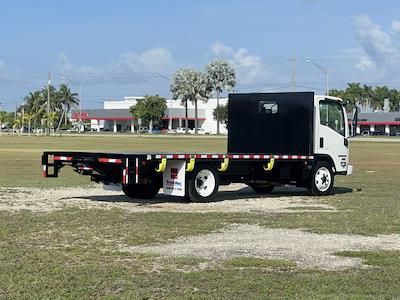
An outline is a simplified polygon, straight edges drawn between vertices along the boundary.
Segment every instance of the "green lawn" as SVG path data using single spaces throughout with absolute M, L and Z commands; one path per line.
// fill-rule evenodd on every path
M 0 176 L 0 186 L 36 186 L 40 187 L 53 186 L 65 186 L 86 185 L 91 184 L 87 177 L 79 176 L 70 169 L 66 168 L 62 170 L 62 176 L 56 180 L 44 180 L 40 177 L 41 171 L 41 155 L 43 151 L 50 150 L 102 151 L 107 152 L 114 152 L 123 151 L 127 152 L 142 151 L 156 151 L 167 152 L 165 151 L 194 152 L 198 151 L 205 152 L 212 152 L 225 151 L 226 147 L 226 138 L 213 137 L 208 139 L 202 138 L 197 138 L 148 136 L 142 136 L 140 137 L 127 135 L 121 136 L 109 136 L 105 135 L 97 136 L 67 136 L 63 137 L 9 136 L 0 136 L 0 169 L 6 176 Z
M 139 298 L 143 299 L 176 298 L 348 298 L 400 298 L 400 251 L 384 252 L 344 252 L 337 255 L 363 257 L 371 268 L 339 271 L 302 270 L 290 261 L 244 258 L 221 261 L 213 267 L 202 270 L 197 268 L 204 260 L 192 258 L 166 258 L 155 255 L 122 253 L 111 249 L 118 244 L 134 245 L 164 242 L 178 237 L 212 232 L 233 223 L 257 224 L 277 228 L 303 228 L 320 233 L 353 233 L 371 235 L 382 233 L 400 233 L 400 143 L 351 142 L 351 162 L 355 168 L 353 177 L 336 177 L 337 194 L 329 197 L 317 198 L 338 208 L 339 212 L 294 212 L 287 214 L 243 213 L 131 213 L 127 211 L 71 208 L 49 213 L 33 213 L 25 210 L 18 213 L 0 212 L 0 298 L 8 299 L 23 298 L 49 299 L 60 298 Z M 63 168 L 60 179 L 41 179 L 40 156 L 43 150 L 166 151 L 215 152 L 225 151 L 226 139 L 222 138 L 110 137 L 24 137 L 2 136 L 0 140 L 0 187 L 23 186 L 65 186 L 90 184 L 87 177 L 79 177 Z

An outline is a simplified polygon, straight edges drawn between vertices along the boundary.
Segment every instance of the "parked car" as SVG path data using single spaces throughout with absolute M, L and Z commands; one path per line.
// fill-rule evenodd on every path
M 379 131 L 373 131 L 375 132 L 371 132 L 370 135 L 375 136 L 382 136 L 389 135 L 385 132 Z
M 160 134 L 161 132 L 162 131 L 158 128 L 154 128 L 150 131 L 149 132 L 149 133 L 154 134 Z
M 361 132 L 361 135 L 364 136 L 369 136 L 370 134 L 370 132 L 368 131 L 365 131 Z
M 169 129 L 167 132 L 167 133 L 172 134 L 176 134 L 177 133 L 177 129 Z
M 179 127 L 176 129 L 176 133 L 179 134 L 185 134 L 185 132 L 186 132 L 184 127 Z
M 75 127 L 76 128 L 71 128 L 66 131 L 69 133 L 78 133 L 79 131 L 79 129 Z
M 198 128 L 197 133 L 199 135 L 207 135 L 211 133 L 202 128 Z M 188 132 L 190 134 L 195 134 L 195 129 L 189 129 Z
M 149 128 L 147 127 L 140 127 L 140 132 L 149 132 Z
M 198 128 L 198 134 L 201 135 L 209 135 L 210 133 L 211 132 L 204 130 L 206 129 L 200 128 Z M 193 128 L 193 132 L 194 134 L 194 130 Z

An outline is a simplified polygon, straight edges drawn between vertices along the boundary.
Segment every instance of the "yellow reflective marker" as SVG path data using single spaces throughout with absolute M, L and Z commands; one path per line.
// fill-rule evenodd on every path
M 267 171 L 271 171 L 273 169 L 275 160 L 274 158 L 271 158 L 268 164 L 263 166 L 264 170 Z
M 167 163 L 167 158 L 162 158 L 161 162 L 159 164 L 157 169 L 156 167 L 156 172 L 160 173 L 165 171 L 165 170 Z
M 225 172 L 227 170 L 229 163 L 229 158 L 225 157 L 223 162 L 221 162 L 221 165 L 219 169 L 218 167 L 218 171 Z
M 187 162 L 186 172 L 190 172 L 193 171 L 195 163 L 195 158 L 190 158 L 190 160 L 188 164 Z

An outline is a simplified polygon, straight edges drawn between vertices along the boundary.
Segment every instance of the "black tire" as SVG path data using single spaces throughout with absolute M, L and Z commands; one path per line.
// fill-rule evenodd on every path
M 275 186 L 271 185 L 261 184 L 248 184 L 248 186 L 252 188 L 256 193 L 261 194 L 267 194 L 271 193 Z
M 138 199 L 151 199 L 155 197 L 158 193 L 160 189 L 160 185 L 155 183 L 153 184 L 146 185 L 142 184 L 132 184 L 123 186 L 122 190 L 127 197 Z
M 187 182 L 187 192 L 190 202 L 209 202 L 213 200 L 218 190 L 219 186 L 219 176 L 218 171 L 214 168 L 208 165 L 200 165 L 191 172 Z
M 311 194 L 316 196 L 323 195 L 329 195 L 333 193 L 334 179 L 334 174 L 332 170 L 332 165 L 325 161 L 321 161 L 316 163 L 312 170 L 308 189 Z

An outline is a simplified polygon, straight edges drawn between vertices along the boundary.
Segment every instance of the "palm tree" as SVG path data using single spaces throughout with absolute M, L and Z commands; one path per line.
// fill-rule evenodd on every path
M 47 98 L 43 97 L 43 95 L 41 91 L 37 90 L 38 91 L 30 92 L 24 99 L 25 104 L 24 106 L 25 112 L 28 113 L 35 115 L 36 120 L 34 120 L 36 124 L 41 118 L 44 111 L 45 105 L 47 103 L 46 100 Z
M 364 84 L 363 86 L 363 90 L 362 95 L 364 106 L 365 104 L 365 109 L 367 109 L 371 107 L 371 103 L 373 98 L 374 98 L 374 93 L 372 87 Z
M 14 118 L 13 125 L 13 134 L 15 130 L 16 133 L 17 130 L 21 128 L 22 124 L 22 120 L 17 118 L 15 120 Z
M 360 83 L 348 83 L 348 86 L 345 91 L 345 97 L 351 104 L 355 106 L 359 104 L 363 104 L 362 96 L 363 94 L 363 89 L 360 85 Z
M 373 93 L 373 97 L 372 102 L 371 104 L 374 109 L 382 109 L 383 107 L 384 101 L 384 99 L 389 98 L 390 98 L 390 92 L 387 86 L 378 86 L 374 88 Z
M 390 105 L 391 111 L 399 111 L 400 109 L 400 93 L 399 91 L 395 89 L 391 89 L 389 92 Z
M 170 87 L 174 99 L 180 98 L 182 103 L 185 107 L 185 132 L 187 135 L 188 129 L 188 108 L 187 110 L 188 100 L 195 104 L 195 134 L 197 134 L 198 128 L 198 107 L 197 109 L 198 100 L 205 101 L 208 99 L 209 91 L 209 87 L 206 75 L 201 72 L 194 70 L 190 68 L 185 68 L 177 71 L 174 75 L 172 79 L 171 88 Z
M 44 119 L 46 120 L 49 127 L 49 128 L 53 129 L 52 130 L 54 134 L 54 123 L 55 125 L 57 118 L 58 120 L 58 113 L 56 112 L 49 112 L 51 113 L 47 113 L 44 115 Z
M 216 92 L 217 100 L 216 118 L 217 120 L 217 134 L 221 133 L 220 132 L 219 123 L 220 123 L 219 112 L 219 98 L 221 93 L 225 90 L 232 90 L 236 83 L 235 74 L 234 69 L 230 66 L 228 62 L 222 60 L 218 60 L 210 63 L 206 66 L 207 77 L 213 91 Z
M 31 133 L 31 124 L 32 120 L 36 117 L 35 116 L 33 113 L 29 112 L 25 112 L 23 117 L 23 121 L 27 121 L 28 123 L 28 134 L 30 137 Z
M 4 111 L 0 111 L 0 136 L 2 133 L 2 127 L 5 122 L 6 122 L 7 118 L 7 113 Z
M 58 93 L 58 97 L 60 102 L 63 107 L 64 114 L 65 118 L 65 124 L 67 124 L 67 116 L 70 111 L 72 107 L 77 107 L 79 103 L 78 93 L 72 93 L 69 87 L 65 84 L 61 84 Z

